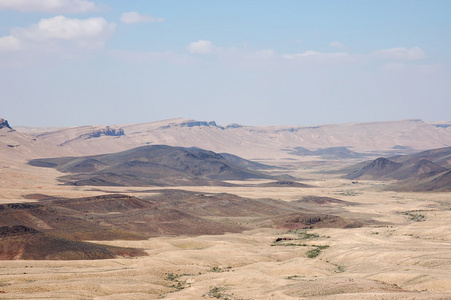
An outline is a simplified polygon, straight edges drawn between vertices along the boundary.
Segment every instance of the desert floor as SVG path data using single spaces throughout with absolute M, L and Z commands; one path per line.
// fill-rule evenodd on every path
M 220 299 L 451 299 L 451 195 L 444 193 L 399 193 L 378 191 L 384 183 L 364 182 L 353 183 L 333 175 L 324 175 L 316 172 L 324 167 L 297 169 L 295 174 L 308 179 L 313 188 L 201 187 L 176 187 L 182 189 L 210 192 L 225 192 L 251 198 L 271 198 L 292 201 L 307 195 L 332 197 L 355 203 L 350 206 L 331 205 L 320 208 L 345 217 L 357 216 L 378 221 L 373 225 L 359 228 L 339 229 L 326 228 L 309 230 L 308 233 L 316 233 L 319 237 L 301 242 L 309 246 L 270 246 L 277 237 L 297 237 L 294 233 L 279 229 L 261 228 L 240 233 L 215 236 L 173 236 L 153 238 L 143 241 L 126 241 L 100 242 L 112 245 L 142 248 L 150 255 L 145 257 L 87 261 L 0 261 L 0 299 Z M 70 197 L 88 196 L 101 194 L 101 189 L 93 187 L 71 187 L 58 185 L 56 178 L 60 173 L 50 169 L 38 169 L 19 164 L 14 167 L 0 170 L 0 203 L 24 202 L 22 195 L 34 193 Z M 112 188 L 108 190 L 141 197 L 143 188 Z M 326 246 L 317 257 L 309 258 L 306 251 L 314 249 L 313 244 Z

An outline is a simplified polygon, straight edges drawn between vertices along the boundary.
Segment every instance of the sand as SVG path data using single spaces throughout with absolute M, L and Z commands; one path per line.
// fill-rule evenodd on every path
M 143 248 L 150 255 L 145 257 L 87 261 L 0 261 L 0 299 L 230 299 L 451 299 L 451 204 L 449 193 L 408 193 L 382 192 L 377 189 L 385 183 L 363 181 L 356 184 L 332 175 L 321 175 L 314 169 L 297 170 L 297 175 L 312 179 L 308 182 L 314 188 L 274 187 L 176 187 L 183 189 L 208 192 L 225 192 L 253 198 L 272 198 L 292 201 L 308 195 L 332 197 L 355 203 L 350 206 L 339 207 L 340 216 L 356 216 L 376 220 L 377 224 L 360 228 L 344 229 L 316 229 L 308 231 L 319 235 L 318 239 L 302 241 L 310 245 L 328 245 L 315 258 L 309 258 L 306 253 L 315 246 L 270 246 L 277 237 L 297 237 L 283 229 L 262 228 L 239 233 L 211 236 L 174 236 L 153 238 L 142 241 L 96 241 L 110 245 Z M 12 167 L 0 170 L 0 203 L 35 201 L 24 199 L 23 195 L 37 193 L 63 197 L 78 197 L 98 195 L 104 193 L 100 187 L 72 187 L 59 185 L 56 179 L 60 174 L 55 170 L 30 167 L 16 162 Z M 115 187 L 107 190 L 138 196 L 150 188 L 134 188 Z M 338 208 L 335 204 L 321 209 L 333 211 Z

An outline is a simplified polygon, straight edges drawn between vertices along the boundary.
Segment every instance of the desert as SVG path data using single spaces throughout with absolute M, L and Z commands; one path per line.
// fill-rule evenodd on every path
M 242 147 L 249 136 L 237 126 L 219 128 L 211 123 L 180 120 L 169 120 L 156 123 L 122 126 L 123 131 L 104 130 L 99 134 L 87 134 L 85 127 L 53 130 L 15 128 L 9 125 L 1 128 L 0 255 L 0 299 L 450 299 L 451 293 L 450 216 L 449 183 L 443 175 L 449 172 L 449 148 L 445 147 L 451 140 L 449 128 L 414 120 L 385 123 L 338 125 L 327 125 L 319 136 L 335 140 L 331 147 L 306 140 L 305 136 L 317 134 L 318 128 L 286 131 L 279 128 L 251 128 L 263 137 L 277 139 L 277 143 Z M 379 133 L 390 127 L 391 134 L 372 135 L 371 148 L 365 140 L 346 134 L 338 137 L 335 133 L 350 127 L 355 135 L 371 126 Z M 430 132 L 420 145 L 414 143 L 419 127 Z M 154 148 L 150 145 L 162 145 L 154 130 L 173 142 Z M 213 137 L 227 144 L 222 150 Z M 140 127 L 140 139 L 132 130 Z M 402 134 L 409 143 L 399 143 Z M 198 137 L 186 143 L 191 134 Z M 130 172 L 140 178 L 129 179 Z M 303 135 L 303 142 L 295 144 Z M 116 178 L 114 182 L 102 180 Z
M 0 299 L 103 299 L 122 300 L 157 299 L 290 300 L 451 299 L 451 17 L 451 1 L 391 0 L 368 1 L 306 0 L 164 0 L 0 0 Z

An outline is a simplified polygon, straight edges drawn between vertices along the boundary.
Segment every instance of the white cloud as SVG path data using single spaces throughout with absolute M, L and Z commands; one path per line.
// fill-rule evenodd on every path
M 356 54 L 352 54 L 345 52 L 320 52 L 309 50 L 301 53 L 287 54 L 280 55 L 284 60 L 290 62 L 294 65 L 313 66 L 333 66 L 347 64 L 345 65 L 363 63 L 366 59 L 365 55 Z
M 108 23 L 105 19 L 100 17 L 85 19 L 70 19 L 63 16 L 57 16 L 49 19 L 41 19 L 38 24 L 35 24 L 27 28 L 15 28 L 13 31 L 13 35 L 20 39 L 43 42 L 50 40 L 61 40 L 74 41 L 79 47 L 88 48 L 97 48 L 103 45 L 103 42 L 109 38 L 113 33 L 115 29 L 115 23 Z
M 204 54 L 208 54 L 214 52 L 217 48 L 210 42 L 212 41 L 200 40 L 199 41 L 190 43 L 187 47 L 187 48 L 191 53 Z
M 126 12 L 121 15 L 120 21 L 126 24 L 140 23 L 159 22 L 163 22 L 165 18 L 156 18 L 152 16 L 142 15 L 136 12 Z
M 282 57 L 289 60 L 294 59 L 322 59 L 320 60 L 327 59 L 335 59 L 346 58 L 350 56 L 348 53 L 343 52 L 327 53 L 319 52 L 311 50 L 308 50 L 302 53 L 290 54 L 286 54 L 282 55 Z
M 13 36 L 6 36 L 1 38 L 0 39 L 0 51 L 14 51 L 19 50 L 21 49 L 21 45 L 20 40 Z
M 337 41 L 334 41 L 329 44 L 330 46 L 341 50 L 345 50 L 346 48 L 346 46 L 341 43 Z
M 373 52 L 372 55 L 373 56 L 385 59 L 406 60 L 420 60 L 426 58 L 426 56 L 424 52 L 421 48 L 417 47 L 410 48 L 410 49 L 402 47 L 397 48 L 385 49 Z
M 84 0 L 0 0 L 0 9 L 8 9 L 17 10 L 23 12 L 31 12 L 35 11 L 37 12 L 60 13 L 84 13 L 96 11 L 100 10 L 93 2 Z
M 120 51 L 116 50 L 114 51 L 109 51 L 109 53 L 112 57 L 126 61 L 141 63 L 154 63 L 163 62 L 176 65 L 186 65 L 193 64 L 197 61 L 194 58 L 186 54 L 180 54 L 172 52 L 154 52 L 132 51 Z

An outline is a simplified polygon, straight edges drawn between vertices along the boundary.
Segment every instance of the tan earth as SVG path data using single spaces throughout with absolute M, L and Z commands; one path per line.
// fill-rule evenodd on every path
M 316 173 L 320 168 L 300 169 L 293 173 L 313 180 L 308 182 L 315 188 L 280 187 L 255 188 L 243 187 L 177 187 L 183 189 L 210 192 L 225 192 L 253 198 L 272 198 L 292 201 L 307 195 L 332 197 L 359 204 L 345 207 L 340 215 L 346 217 L 359 213 L 380 222 L 378 226 L 344 229 L 313 229 L 307 233 L 316 233 L 320 237 L 300 242 L 310 245 L 328 245 L 314 258 L 307 257 L 307 252 L 315 246 L 270 246 L 277 237 L 296 238 L 296 234 L 279 229 L 257 229 L 239 233 L 214 236 L 176 236 L 152 238 L 144 241 L 123 241 L 99 242 L 110 245 L 143 248 L 150 256 L 138 258 L 84 261 L 0 261 L 0 299 L 248 299 L 451 299 L 451 202 L 449 193 L 407 193 L 381 192 L 376 189 L 382 183 L 368 182 L 355 183 L 329 175 Z M 23 194 L 42 193 L 54 196 L 77 197 L 102 194 L 91 187 L 71 187 L 58 185 L 56 178 L 60 174 L 52 169 L 34 168 L 21 163 L 16 163 L 0 171 L 0 203 L 24 202 Z M 148 188 L 116 188 L 108 189 L 142 197 L 139 192 Z
M 289 232 L 285 229 L 261 228 L 238 233 L 210 236 L 166 236 L 137 241 L 94 241 L 109 245 L 142 248 L 150 255 L 141 257 L 99 260 L 55 261 L 12 260 L 0 262 L 0 299 L 321 299 L 451 299 L 451 197 L 449 193 L 398 193 L 378 190 L 387 182 L 362 181 L 354 182 L 321 172 L 354 163 L 358 160 L 323 162 L 320 158 L 288 156 L 280 151 L 284 136 L 288 139 L 289 131 L 277 136 L 277 148 L 264 148 L 258 153 L 244 145 L 229 143 L 229 152 L 249 158 L 269 159 L 271 163 L 292 167 L 286 173 L 310 180 L 302 182 L 315 186 L 311 188 L 289 187 L 175 187 L 179 189 L 216 193 L 228 193 L 250 198 L 270 198 L 293 202 L 304 196 L 330 197 L 354 203 L 347 206 L 332 204 L 319 207 L 322 211 L 345 217 L 355 216 L 378 221 L 378 225 L 344 229 L 326 228 L 307 230 L 313 237 L 301 239 L 298 233 Z M 89 143 L 79 144 L 75 139 L 67 149 L 47 148 L 42 142 L 30 152 L 27 145 L 34 142 L 20 136 L 21 147 L 2 146 L 0 154 L 0 204 L 35 201 L 23 196 L 36 193 L 69 198 L 93 196 L 104 194 L 99 187 L 61 185 L 56 178 L 62 174 L 53 169 L 31 167 L 26 164 L 26 159 L 88 153 Z M 108 190 L 138 197 L 144 196 L 149 187 L 108 187 Z M 123 128 L 136 133 L 126 142 L 136 139 L 136 145 L 147 140 L 140 140 L 138 127 Z M 274 244 L 277 238 L 293 239 L 294 245 Z M 379 144 L 384 151 L 397 144 L 380 139 Z M 399 136 L 404 141 L 410 141 L 412 148 L 424 150 L 416 146 L 419 142 L 406 136 Z M 329 142 L 310 147 L 349 145 Z M 406 126 L 426 127 L 423 123 L 408 121 Z M 451 140 L 443 140 L 443 144 L 437 141 L 424 146 L 448 144 Z M 54 141 L 62 136 L 50 133 L 48 139 Z M 372 147 L 359 147 L 356 143 L 355 150 L 368 150 Z M 126 143 L 116 145 L 119 151 L 127 147 Z M 104 150 L 110 138 L 105 138 L 105 144 L 100 146 Z M 342 125 L 352 131 L 355 125 Z M 181 128 L 171 126 L 173 133 Z M 243 134 L 249 132 L 242 129 L 236 129 Z M 10 155 L 19 152 L 20 157 Z M 359 129 L 362 135 L 366 129 Z

